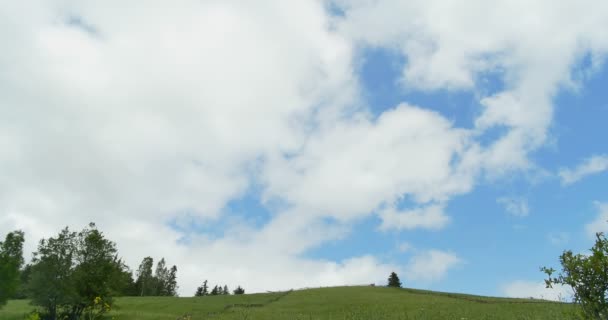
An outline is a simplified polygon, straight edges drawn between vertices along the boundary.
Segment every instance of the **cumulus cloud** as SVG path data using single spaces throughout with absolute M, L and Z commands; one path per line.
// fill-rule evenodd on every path
M 596 202 L 595 205 L 597 210 L 597 214 L 596 218 L 592 221 L 586 224 L 585 229 L 586 232 L 589 237 L 595 237 L 596 232 L 604 232 L 604 233 L 608 232 L 608 203 L 600 202 Z
M 502 197 L 497 199 L 497 203 L 501 204 L 504 208 L 507 213 L 511 215 L 519 217 L 523 217 L 528 216 L 529 212 L 529 208 L 528 204 L 527 199 L 523 198 L 513 197 Z
M 526 281 L 518 280 L 502 286 L 501 291 L 504 296 L 515 298 L 532 298 L 557 301 L 570 301 L 572 297 L 572 293 L 571 289 L 565 286 L 555 286 L 552 288 L 546 288 L 545 284 L 541 282 Z
M 455 254 L 450 252 L 433 249 L 426 251 L 420 252 L 413 256 L 405 267 L 405 277 L 410 281 L 432 282 L 441 280 L 446 275 L 449 270 L 458 265 L 465 262 Z
M 594 1 L 563 1 L 558 4 L 547 0 L 532 4 L 505 0 L 489 3 L 482 1 L 455 2 L 414 0 L 410 1 L 389 0 L 379 1 L 336 1 L 344 10 L 344 15 L 336 19 L 336 27 L 359 44 L 390 48 L 407 58 L 402 70 L 402 82 L 405 89 L 432 90 L 472 90 L 479 94 L 482 108 L 475 120 L 474 130 L 481 132 L 493 127 L 508 128 L 507 132 L 480 154 L 479 164 L 491 171 L 490 175 L 499 175 L 512 170 L 531 167 L 526 153 L 545 143 L 553 113 L 552 98 L 559 88 L 572 87 L 576 84 L 571 67 L 589 53 L 595 62 L 602 61 L 608 48 L 608 41 L 600 31 L 607 27 L 608 4 L 599 5 Z M 501 83 L 494 89 L 483 89 L 488 76 L 496 76 Z M 588 23 L 580 24 L 572 17 L 584 17 Z
M 408 210 L 401 211 L 394 208 L 389 208 L 382 210 L 379 214 L 382 220 L 380 227 L 380 230 L 407 230 L 420 228 L 425 229 L 433 229 L 435 230 L 443 228 L 449 221 L 449 217 L 444 212 L 444 206 L 440 204 L 435 204 L 424 207 Z
M 595 155 L 590 157 L 583 160 L 579 165 L 572 169 L 564 168 L 560 169 L 559 174 L 562 181 L 562 184 L 567 185 L 574 183 L 590 175 L 597 174 L 608 170 L 608 155 Z
M 332 17 L 322 2 L 265 1 L 256 5 L 235 1 L 185 1 L 176 7 L 159 1 L 142 4 L 118 2 L 34 1 L 5 3 L 0 10 L 2 49 L 0 53 L 0 151 L 0 232 L 22 227 L 28 236 L 28 252 L 39 238 L 50 236 L 66 224 L 78 229 L 93 220 L 114 240 L 132 268 L 146 255 L 162 256 L 179 267 L 181 294 L 190 295 L 203 277 L 215 282 L 234 278 L 250 291 L 347 282 L 369 282 L 397 268 L 371 256 L 353 257 L 340 262 L 302 258 L 305 252 L 330 240 L 345 237 L 350 222 L 376 213 L 402 230 L 417 228 L 440 229 L 449 219 L 443 208 L 453 196 L 470 192 L 480 175 L 498 175 L 529 167 L 528 153 L 544 143 L 552 116 L 551 98 L 560 85 L 571 83 L 571 66 L 588 52 L 601 61 L 608 44 L 604 31 L 608 15 L 602 5 L 570 2 L 528 4 L 505 1 L 490 5 L 480 1 L 459 5 L 425 1 L 336 1 L 345 15 Z M 476 94 L 482 107 L 471 128 L 460 128 L 440 113 L 404 102 L 374 116 L 362 102 L 356 65 L 360 47 L 373 46 L 396 50 L 408 59 L 400 81 L 410 90 L 468 90 Z M 260 195 L 260 205 L 269 211 L 269 220 L 257 228 L 238 221 L 229 225 L 220 236 L 192 230 L 185 231 L 170 227 L 168 221 L 212 225 L 230 213 L 227 204 L 248 194 L 254 188 Z M 447 269 L 461 261 L 455 254 L 437 251 L 415 256 L 409 266 L 413 276 L 425 279 L 420 270 L 428 266 L 428 280 L 440 279 Z M 478 84 L 487 73 L 496 74 L 505 85 L 496 92 L 487 92 Z M 506 127 L 505 134 L 487 145 L 480 145 L 479 138 L 494 127 Z M 389 209 L 406 196 L 419 208 L 408 211 Z M 563 23 L 573 16 L 584 16 L 586 23 Z

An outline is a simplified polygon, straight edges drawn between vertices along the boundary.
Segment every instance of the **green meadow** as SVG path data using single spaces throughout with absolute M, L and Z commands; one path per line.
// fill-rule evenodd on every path
M 126 320 L 135 319 L 149 320 L 172 319 L 340 319 L 453 319 L 461 320 L 480 319 L 571 319 L 576 307 L 570 304 L 530 299 L 519 299 L 499 298 L 395 288 L 359 286 L 361 287 L 337 287 L 301 290 L 285 292 L 222 296 L 186 297 L 123 297 L 115 299 L 113 310 L 104 319 Z M 34 307 L 24 300 L 11 300 L 0 312 L 0 320 L 21 320 Z

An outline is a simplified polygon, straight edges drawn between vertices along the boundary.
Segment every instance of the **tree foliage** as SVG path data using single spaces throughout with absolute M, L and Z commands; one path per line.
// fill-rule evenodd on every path
M 391 272 L 388 279 L 388 286 L 391 287 L 401 287 L 402 285 L 402 284 L 398 276 L 395 272 Z
M 388 280 L 388 287 L 399 287 L 399 289 L 402 285 L 402 284 L 399 278 L 395 272 L 392 272 L 389 277 Z
M 583 317 L 586 319 L 608 319 L 608 239 L 601 233 L 597 233 L 595 243 L 589 255 L 579 254 L 575 254 L 569 250 L 563 252 L 559 259 L 563 269 L 558 273 L 552 268 L 542 267 L 541 269 L 548 277 L 545 281 L 547 287 L 550 288 L 554 285 L 566 285 L 572 287 L 574 302 L 580 305 Z
M 157 263 L 154 274 L 152 273 L 153 259 L 150 257 L 145 257 L 142 261 L 138 269 L 138 276 L 136 282 L 137 291 L 140 296 L 177 296 L 177 268 L 174 264 L 169 270 L 166 265 L 165 259 L 163 258 Z
M 125 274 L 124 264 L 116 256 L 116 247 L 114 243 L 104 237 L 103 233 L 98 230 L 92 222 L 88 227 L 77 233 L 71 231 L 66 227 L 55 237 L 41 240 L 35 253 L 28 284 L 28 290 L 32 303 L 42 307 L 45 311 L 45 318 L 54 320 L 59 317 L 67 319 L 78 319 L 84 310 L 93 306 L 96 300 L 111 306 L 112 295 L 120 292 L 120 276 Z
M 195 293 L 195 296 L 205 296 L 209 294 L 208 289 L 208 282 L 209 281 L 205 280 L 202 285 L 198 287 Z
M 240 286 L 239 286 L 232 292 L 236 295 L 243 294 L 245 293 L 245 290 Z
M 24 233 L 20 231 L 15 231 L 7 234 L 4 241 L 0 243 L 0 308 L 4 305 L 8 299 L 14 296 L 19 288 L 20 280 L 20 269 L 23 264 L 23 253 Z

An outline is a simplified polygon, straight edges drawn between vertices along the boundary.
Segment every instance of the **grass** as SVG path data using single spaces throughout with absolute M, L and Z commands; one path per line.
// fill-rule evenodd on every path
M 146 320 L 174 319 L 245 319 L 249 320 L 264 319 L 332 319 L 336 320 L 375 319 L 451 319 L 461 320 L 482 319 L 570 319 L 570 315 L 575 310 L 573 305 L 539 300 L 498 298 L 408 289 L 401 289 L 378 287 L 333 287 L 331 288 L 310 289 L 281 293 L 251 294 L 236 296 L 214 296 L 187 298 L 159 297 L 129 297 L 115 298 L 115 309 L 108 315 L 108 319 L 123 320 L 139 319 Z M 21 320 L 26 313 L 34 308 L 25 301 L 9 301 L 8 305 L 0 310 L 0 320 Z

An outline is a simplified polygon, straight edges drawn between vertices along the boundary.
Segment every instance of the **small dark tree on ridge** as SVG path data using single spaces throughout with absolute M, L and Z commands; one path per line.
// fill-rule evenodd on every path
M 400 288 L 402 284 L 399 278 L 395 272 L 392 272 L 389 277 L 388 280 L 388 287 L 395 287 Z
M 242 287 L 238 286 L 233 292 L 235 295 L 244 294 L 245 292 L 245 291 Z

